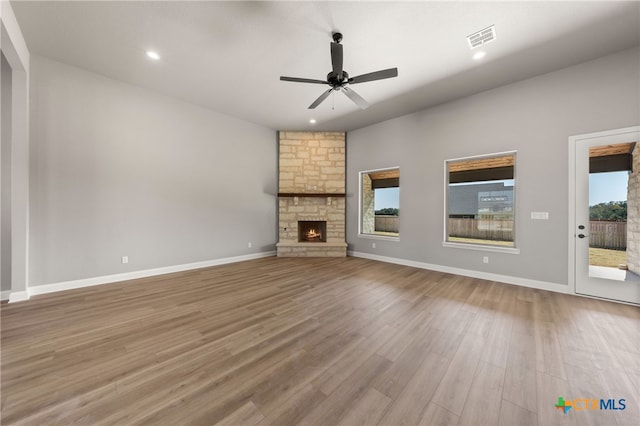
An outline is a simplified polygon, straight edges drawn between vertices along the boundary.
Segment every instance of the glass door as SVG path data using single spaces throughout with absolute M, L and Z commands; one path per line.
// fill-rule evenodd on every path
M 628 128 L 596 135 L 575 138 L 575 231 L 575 289 L 577 293 L 632 303 L 640 305 L 640 169 L 640 145 L 636 148 L 640 135 L 638 128 Z

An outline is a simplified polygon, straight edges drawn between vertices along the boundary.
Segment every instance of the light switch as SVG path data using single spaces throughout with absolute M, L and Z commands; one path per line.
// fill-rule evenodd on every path
M 531 219 L 534 220 L 548 220 L 549 218 L 549 213 L 547 212 L 531 212 Z

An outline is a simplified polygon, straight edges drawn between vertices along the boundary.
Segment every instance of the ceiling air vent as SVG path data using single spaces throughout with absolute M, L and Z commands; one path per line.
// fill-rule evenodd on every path
M 491 26 L 470 35 L 467 38 L 469 44 L 471 49 L 473 49 L 490 42 L 496 39 L 495 28 L 494 24 Z

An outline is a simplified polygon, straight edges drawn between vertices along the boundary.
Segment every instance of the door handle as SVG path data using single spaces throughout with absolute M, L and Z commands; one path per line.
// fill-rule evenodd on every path
M 582 234 L 578 234 L 579 239 L 580 238 L 584 238 L 589 236 Z

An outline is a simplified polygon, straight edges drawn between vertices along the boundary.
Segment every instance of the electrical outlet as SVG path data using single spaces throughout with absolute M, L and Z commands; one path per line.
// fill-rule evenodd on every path
M 122 264 L 128 264 L 129 260 L 128 256 L 122 256 L 121 260 Z
M 252 248 L 252 242 L 248 242 L 248 248 Z
M 376 244 L 374 241 L 372 244 L 372 248 L 376 249 L 374 248 L 376 248 Z
M 483 259 L 483 263 L 488 264 L 489 262 L 489 258 L 488 256 L 484 256 Z

